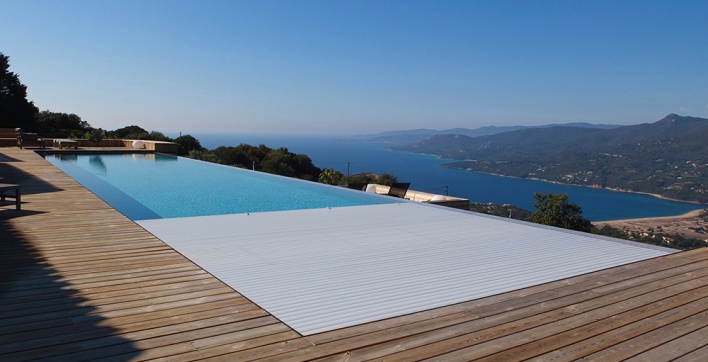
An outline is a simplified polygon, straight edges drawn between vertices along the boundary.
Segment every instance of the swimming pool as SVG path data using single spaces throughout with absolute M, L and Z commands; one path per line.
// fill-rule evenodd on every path
M 332 186 L 174 156 L 159 154 L 47 154 L 44 158 L 68 174 L 119 211 L 133 220 L 137 220 L 294 210 L 396 203 L 400 200 Z
M 180 158 L 158 155 L 57 155 L 45 157 L 104 199 L 113 199 L 109 203 L 159 239 L 302 335 L 310 335 L 450 305 L 668 254 L 673 250 L 432 205 L 412 202 L 330 186 Z

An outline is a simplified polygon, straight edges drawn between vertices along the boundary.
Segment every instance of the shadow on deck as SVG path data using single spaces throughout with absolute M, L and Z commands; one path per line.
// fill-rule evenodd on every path
M 14 205 L 4 205 L 0 206 L 0 360 L 14 361 L 61 358 L 63 354 L 80 352 L 89 359 L 100 359 L 107 356 L 91 353 L 90 349 L 97 345 L 120 345 L 120 354 L 114 348 L 109 356 L 114 360 L 130 360 L 140 352 L 130 340 L 116 336 L 118 331 L 107 324 L 95 307 L 74 288 L 64 275 L 56 270 L 46 256 L 48 250 L 55 248 L 54 243 L 38 240 L 33 230 L 42 230 L 48 213 L 24 209 L 20 211 L 14 210 Z M 26 168 L 30 163 L 0 153 L 0 182 L 21 184 L 23 195 L 36 195 L 23 200 L 31 205 L 45 202 L 45 197 L 40 194 L 57 192 L 61 189 L 12 165 L 15 162 L 22 162 Z M 85 343 L 90 340 L 91 346 Z

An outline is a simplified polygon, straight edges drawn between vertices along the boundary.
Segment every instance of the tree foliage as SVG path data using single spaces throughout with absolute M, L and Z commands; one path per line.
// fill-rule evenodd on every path
M 321 171 L 318 167 L 314 166 L 311 159 L 307 156 L 303 154 L 295 154 L 291 152 L 286 148 L 272 149 L 264 145 L 254 146 L 246 144 L 242 144 L 236 147 L 228 146 L 222 146 L 218 147 L 212 151 L 204 150 L 198 151 L 194 150 L 189 153 L 189 157 L 201 160 L 239 167 L 258 170 L 264 172 L 313 181 L 317 181 Z
M 35 131 L 34 117 L 38 110 L 34 103 L 27 100 L 27 87 L 21 83 L 18 75 L 9 70 L 9 57 L 0 52 L 0 127 L 5 128 L 22 128 L 28 131 Z
M 106 138 L 113 139 L 140 139 L 139 136 L 142 135 L 147 135 L 148 131 L 136 125 L 131 125 L 111 131 L 106 132 Z
M 344 181 L 344 177 L 343 173 L 337 170 L 333 170 L 335 169 L 331 167 L 329 168 L 325 168 L 320 174 L 318 178 L 318 182 L 331 185 L 341 185 Z
M 536 223 L 564 228 L 574 230 L 588 232 L 592 231 L 592 226 L 591 222 L 583 217 L 581 207 L 569 201 L 567 194 L 555 194 L 551 193 L 547 194 L 536 193 L 534 196 L 535 200 L 534 206 L 538 209 L 526 220 Z
M 189 151 L 187 157 L 198 160 L 215 163 L 220 163 L 217 161 L 219 161 L 215 154 L 207 149 L 205 149 L 195 150 L 197 149 Z
M 78 115 L 54 112 L 48 110 L 44 110 L 36 114 L 35 119 L 36 126 L 35 131 L 45 137 L 85 138 L 86 133 L 90 133 L 93 129 L 89 123 L 81 119 Z
M 383 185 L 387 185 L 389 186 L 398 181 L 397 177 L 395 175 L 386 173 L 382 173 L 378 175 L 371 173 L 360 173 L 358 174 L 350 175 L 345 177 L 345 183 L 352 184 L 369 184 L 373 183 Z
M 394 183 L 398 182 L 398 180 L 396 176 L 392 174 L 385 173 L 381 173 L 376 179 L 376 183 L 383 185 L 387 185 L 390 186 Z
M 358 173 L 360 174 L 349 175 L 345 177 L 345 183 L 350 184 L 365 184 L 376 183 L 376 175 L 372 173 Z
M 289 152 L 287 148 L 280 148 L 276 150 L 271 150 L 261 162 L 261 171 L 269 173 L 298 178 L 311 181 L 316 181 L 322 170 L 314 166 L 310 158 L 303 154 L 296 154 Z
M 178 155 L 188 155 L 190 151 L 197 150 L 201 150 L 202 147 L 199 141 L 194 137 L 190 135 L 185 135 L 175 138 L 174 142 L 178 144 Z

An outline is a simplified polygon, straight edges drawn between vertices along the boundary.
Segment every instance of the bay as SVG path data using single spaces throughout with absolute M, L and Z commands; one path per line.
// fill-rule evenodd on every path
M 647 195 L 559 184 L 535 180 L 513 178 L 445 168 L 440 166 L 450 161 L 431 156 L 390 150 L 391 144 L 370 142 L 345 138 L 301 136 L 203 134 L 195 136 L 204 148 L 213 149 L 219 146 L 236 146 L 242 143 L 254 145 L 264 144 L 272 148 L 286 147 L 291 152 L 308 155 L 316 166 L 323 168 L 331 167 L 344 173 L 354 174 L 368 172 L 379 174 L 384 172 L 396 175 L 401 182 L 411 182 L 411 189 L 434 193 L 467 198 L 473 202 L 503 204 L 510 204 L 533 211 L 533 196 L 536 192 L 568 194 L 569 200 L 581 206 L 585 217 L 593 221 L 598 221 L 680 215 L 694 210 L 708 208 L 708 205 L 671 201 Z

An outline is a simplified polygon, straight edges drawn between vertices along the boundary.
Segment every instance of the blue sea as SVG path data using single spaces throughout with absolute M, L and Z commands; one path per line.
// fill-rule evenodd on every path
M 327 137 L 241 135 L 194 135 L 200 142 L 202 146 L 211 149 L 221 146 L 236 146 L 242 143 L 254 145 L 264 144 L 272 148 L 286 147 L 291 152 L 308 155 L 316 166 L 322 168 L 332 167 L 344 173 L 355 174 L 365 172 L 394 174 L 401 182 L 411 182 L 411 189 L 466 198 L 481 203 L 510 204 L 533 211 L 533 196 L 536 192 L 545 193 L 566 193 L 570 201 L 581 206 L 585 217 L 593 221 L 680 215 L 693 210 L 708 208 L 708 205 L 703 205 L 670 201 L 651 196 L 559 184 L 533 180 L 504 177 L 441 167 L 440 165 L 450 161 L 431 156 L 390 150 L 391 144 L 370 142 L 345 138 Z

